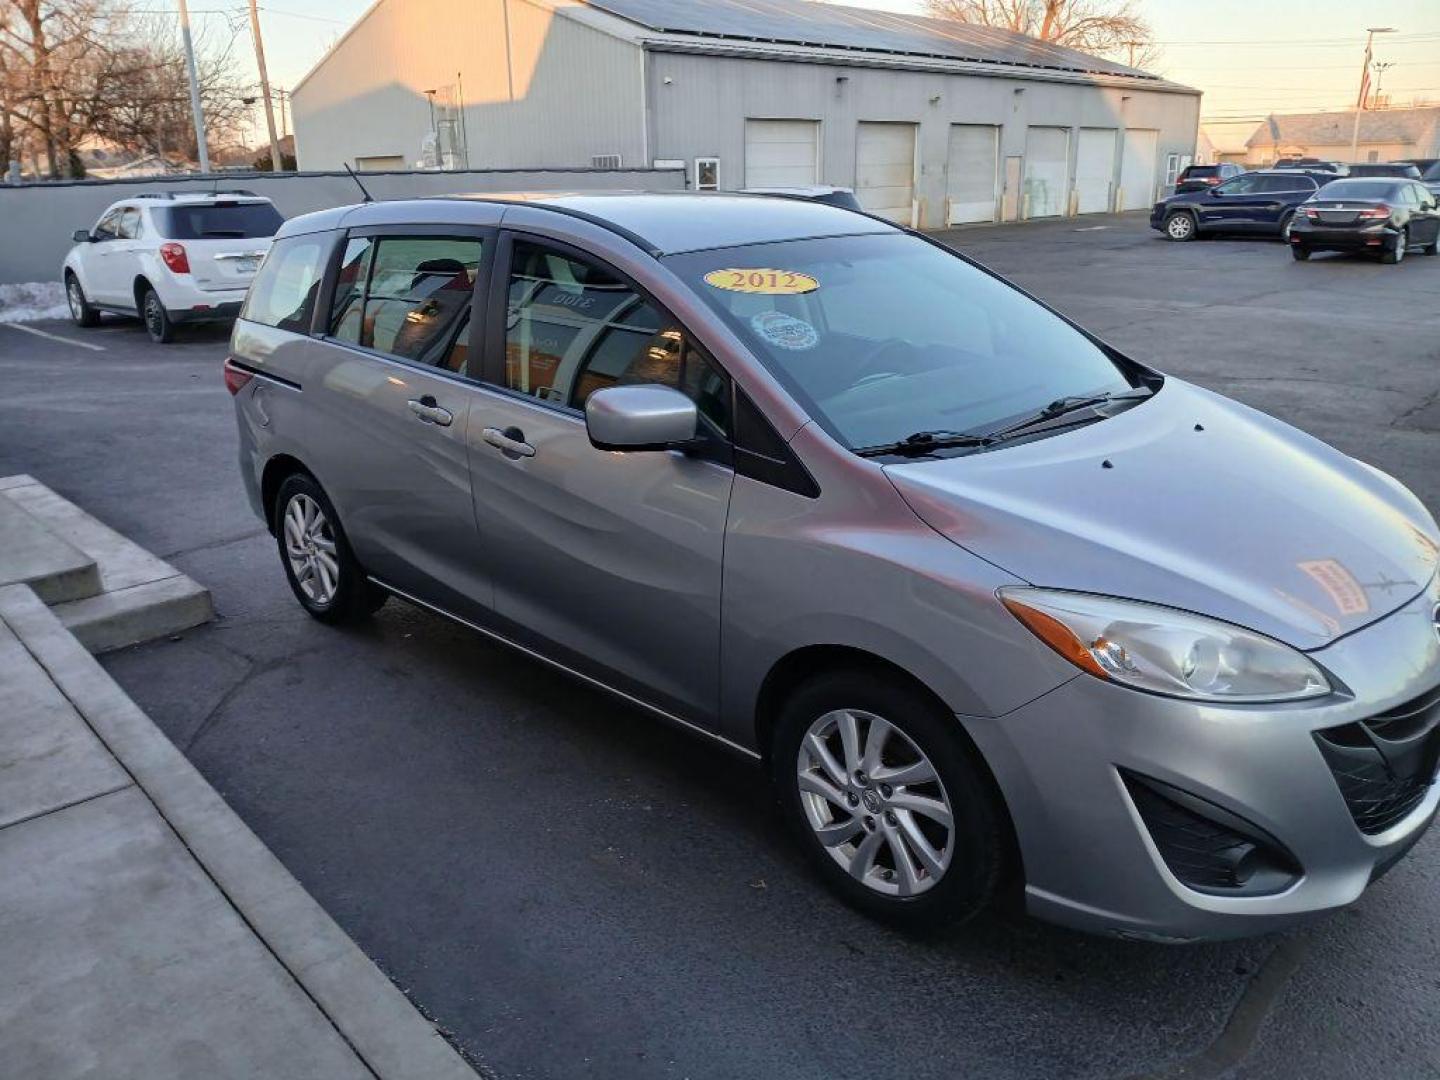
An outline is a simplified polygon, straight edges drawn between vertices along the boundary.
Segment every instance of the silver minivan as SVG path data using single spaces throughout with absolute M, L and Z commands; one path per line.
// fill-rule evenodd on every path
M 1440 801 L 1440 533 L 1427 509 L 1395 479 L 1263 414 L 1132 361 L 958 253 L 881 220 L 820 204 L 750 195 L 629 195 L 452 198 L 361 204 L 287 221 L 250 290 L 224 370 L 238 410 L 241 474 L 298 600 L 315 618 L 335 624 L 366 617 L 392 595 L 443 614 L 766 765 L 785 815 L 820 877 L 857 908 L 913 928 L 960 922 L 1015 883 L 1032 914 L 1093 931 L 1176 942 L 1264 932 L 1353 901 L 1424 833 Z

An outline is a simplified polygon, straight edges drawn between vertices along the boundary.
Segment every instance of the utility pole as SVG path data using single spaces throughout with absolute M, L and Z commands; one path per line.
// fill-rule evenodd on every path
M 1128 61 L 1127 66 L 1134 67 L 1135 63 L 1135 51 L 1140 42 L 1131 40 L 1123 43 L 1128 47 Z
M 1360 85 L 1352 128 L 1352 141 L 1350 158 L 1352 162 L 1358 161 L 1358 142 L 1361 112 L 1364 108 L 1369 84 L 1369 73 L 1374 35 L 1378 33 L 1394 33 L 1396 28 L 1382 27 L 1367 28 L 1367 38 Z
M 190 26 L 187 0 L 178 0 L 180 22 L 183 44 L 186 56 L 193 119 L 197 141 L 197 149 L 199 166 L 202 173 L 207 173 L 211 170 L 206 140 L 204 116 L 198 81 L 198 74 Z
M 271 149 L 271 171 L 275 172 L 284 171 L 279 142 L 277 137 L 257 7 L 256 0 L 249 0 L 249 11 L 257 64 L 261 85 L 263 106 Z

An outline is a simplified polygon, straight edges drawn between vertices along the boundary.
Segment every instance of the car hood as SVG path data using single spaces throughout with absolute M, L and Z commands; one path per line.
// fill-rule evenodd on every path
M 965 549 L 1034 585 L 1098 593 L 1167 605 L 1237 623 L 1303 649 L 1316 649 L 1403 606 L 1426 586 L 1440 560 L 1440 534 L 1425 507 L 1396 480 L 1273 418 L 1180 380 L 1168 379 L 1156 396 L 1112 418 L 1029 443 L 954 458 L 889 465 L 884 470 L 903 498 L 926 523 Z

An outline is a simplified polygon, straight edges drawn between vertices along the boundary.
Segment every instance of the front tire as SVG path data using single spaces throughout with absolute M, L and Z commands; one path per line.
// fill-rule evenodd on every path
M 273 510 L 274 531 L 282 564 L 295 597 L 311 616 L 330 625 L 362 621 L 384 604 L 387 594 L 369 582 L 351 549 L 333 507 L 318 483 L 305 473 L 295 473 L 280 485 Z
M 1409 235 L 1407 227 L 1398 234 L 1394 246 L 1383 252 L 1381 256 L 1381 262 L 1390 265 L 1395 265 L 1403 262 L 1408 244 Z
M 78 326 L 84 328 L 93 328 L 100 323 L 99 311 L 90 306 L 78 279 L 74 273 L 66 273 L 65 280 L 67 301 L 73 322 Z
M 1164 231 L 1167 239 L 1176 242 L 1187 242 L 1195 239 L 1198 232 L 1195 219 L 1189 212 L 1173 212 L 1166 220 L 1164 224 Z
M 140 311 L 147 331 L 152 341 L 158 344 L 168 344 L 174 340 L 174 324 L 154 288 L 147 287 L 141 299 Z
M 1008 850 L 1008 819 L 988 773 L 954 717 L 904 680 L 862 670 L 829 673 L 810 679 L 791 694 L 780 711 L 772 754 L 773 779 L 784 816 L 816 871 L 843 900 L 867 914 L 911 931 L 932 932 L 964 923 L 995 898 Z

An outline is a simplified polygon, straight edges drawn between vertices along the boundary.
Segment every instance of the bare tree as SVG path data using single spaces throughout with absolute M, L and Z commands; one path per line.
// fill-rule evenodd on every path
M 50 178 L 79 174 L 78 149 L 93 135 L 131 150 L 159 153 L 178 151 L 193 159 L 197 150 L 190 115 L 186 66 L 174 19 L 161 15 L 138 19 L 125 0 L 0 0 L 0 152 L 0 164 L 14 155 L 43 156 Z M 233 27 L 228 40 L 210 41 L 202 34 L 197 39 L 200 88 L 207 119 L 207 142 L 233 140 L 243 121 L 249 87 L 237 72 Z
M 925 0 L 928 11 L 935 17 L 1019 32 L 1054 44 L 1113 59 L 1135 66 L 1143 66 L 1156 58 L 1151 30 L 1147 22 L 1136 13 L 1132 0 Z

